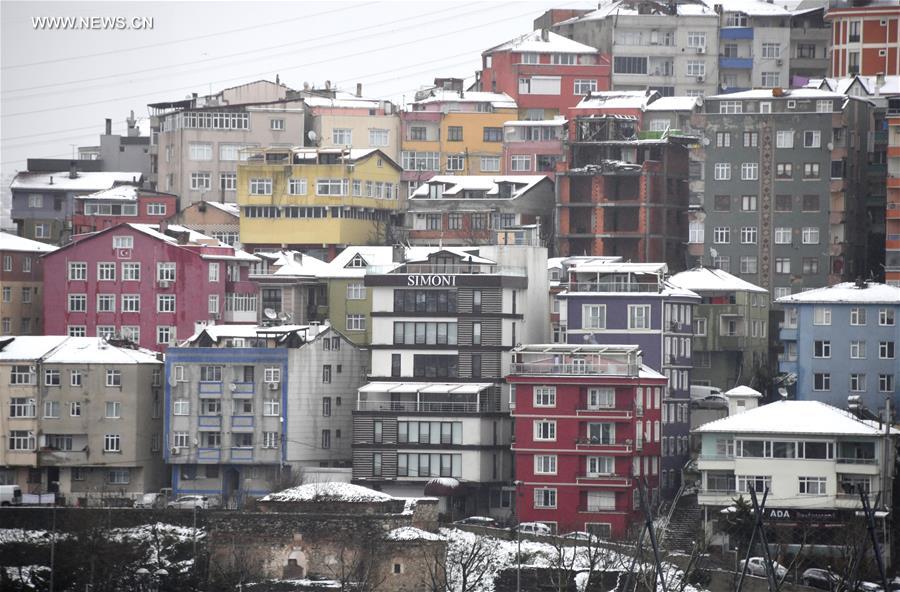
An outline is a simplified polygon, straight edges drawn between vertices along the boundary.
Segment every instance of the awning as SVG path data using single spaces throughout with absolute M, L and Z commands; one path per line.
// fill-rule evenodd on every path
M 423 382 L 371 382 L 359 388 L 357 392 L 366 393 L 414 393 L 418 392 L 432 394 L 474 394 L 490 388 L 493 383 L 445 383 Z
M 424 496 L 450 496 L 457 495 L 462 492 L 463 486 L 457 479 L 446 477 L 433 478 L 425 485 L 424 492 Z

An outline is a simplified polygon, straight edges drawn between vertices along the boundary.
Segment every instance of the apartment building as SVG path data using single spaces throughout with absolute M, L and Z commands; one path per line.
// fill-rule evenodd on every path
M 501 165 L 503 154 L 503 129 L 505 122 L 519 118 L 516 102 L 509 95 L 502 93 L 463 91 L 461 82 L 447 81 L 447 88 L 440 86 L 418 92 L 409 109 L 401 113 L 401 164 L 403 169 L 402 180 L 407 195 L 436 174 L 498 174 L 503 172 Z
M 566 137 L 566 119 L 556 118 L 551 120 L 508 121 L 504 123 L 503 162 L 505 171 L 510 175 L 527 175 L 536 174 L 545 175 L 554 181 L 558 162 L 565 159 L 563 144 Z
M 544 28 L 520 36 L 482 52 L 482 66 L 476 85 L 479 90 L 510 95 L 517 104 L 520 119 L 537 121 L 552 119 L 557 116 L 567 116 L 568 109 L 575 105 L 589 92 L 609 90 L 610 56 L 602 54 L 595 48 L 572 40 Z
M 157 181 L 156 170 L 151 167 L 151 159 L 150 150 L 151 136 L 141 136 L 133 110 L 125 120 L 126 129 L 124 134 L 112 134 L 112 119 L 106 118 L 104 132 L 99 138 L 99 145 L 78 147 L 78 160 L 89 160 L 96 161 L 99 166 L 96 170 L 101 172 L 124 171 L 136 171 L 142 173 L 144 179 L 150 189 L 155 189 Z
M 178 225 L 211 237 L 230 246 L 240 246 L 240 210 L 238 205 L 233 203 L 200 201 L 189 205 L 169 216 L 166 221 L 170 224 Z
M 432 480 L 454 479 L 450 491 L 444 490 L 445 510 L 455 515 L 476 513 L 508 516 L 513 509 L 512 464 L 509 450 L 511 431 L 507 395 L 503 380 L 509 366 L 509 353 L 517 343 L 543 343 L 547 341 L 547 316 L 546 249 L 539 247 L 502 245 L 474 247 L 414 247 L 397 256 L 395 263 L 378 273 L 371 269 L 364 280 L 372 299 L 371 381 L 359 390 L 354 414 L 353 480 L 378 485 L 385 491 L 410 496 L 434 493 Z
M 0 268 L 0 335 L 43 335 L 43 309 L 42 304 L 44 289 L 43 260 L 42 255 L 53 251 L 57 248 L 42 242 L 34 241 L 4 232 L 0 232 L 0 260 L 3 264 Z
M 322 315 L 323 309 L 327 310 L 327 288 L 321 277 L 330 267 L 327 263 L 308 255 L 295 251 L 286 250 L 272 253 L 258 252 L 254 256 L 267 263 L 251 267 L 250 280 L 258 285 L 260 298 L 258 308 L 258 322 L 262 324 L 278 319 L 283 323 L 302 325 L 326 320 L 327 316 Z
M 351 411 L 356 390 L 364 383 L 369 361 L 365 353 L 328 325 L 211 325 L 202 328 L 180 347 L 168 349 L 166 359 L 165 461 L 170 465 L 173 492 L 177 495 L 199 494 L 219 496 L 228 507 L 238 507 L 249 497 L 256 497 L 282 489 L 293 480 L 291 474 L 315 467 L 350 467 L 352 422 Z
M 131 185 L 121 185 L 109 189 L 85 195 L 75 196 L 71 224 L 72 233 L 76 235 L 100 230 L 123 223 L 158 224 L 178 211 L 178 196 L 147 190 Z
M 691 384 L 718 387 L 724 392 L 740 385 L 746 385 L 759 388 L 772 373 L 769 360 L 769 323 L 770 297 L 768 291 L 721 270 L 707 267 L 699 267 L 672 275 L 668 280 L 674 286 L 695 292 L 701 299 L 693 311 L 692 368 Z
M 306 111 L 302 98 L 288 98 L 289 89 L 278 82 L 259 80 L 200 97 L 195 93 L 187 99 L 148 104 L 151 118 L 151 165 L 158 175 L 157 189 L 179 195 L 183 207 L 198 201 L 237 202 L 237 167 L 241 160 L 244 148 L 277 146 L 290 147 L 304 144 Z
M 647 264 L 598 260 L 579 262 L 566 270 L 568 287 L 556 297 L 562 300 L 560 308 L 560 325 L 565 326 L 567 344 L 636 345 L 640 347 L 643 363 L 668 378 L 668 385 L 663 393 L 661 467 L 660 483 L 664 495 L 668 497 L 680 486 L 680 470 L 688 459 L 689 402 L 690 398 L 694 309 L 701 297 L 691 291 L 673 286 L 665 280 L 668 270 L 664 263 Z
M 554 23 L 551 30 L 565 37 L 595 48 L 603 55 L 613 55 L 610 88 L 614 90 L 656 90 L 663 96 L 699 96 L 715 94 L 718 89 L 718 57 L 720 18 L 713 7 L 698 3 L 685 3 L 626 0 L 603 0 L 595 11 Z
M 43 295 L 45 333 L 126 339 L 148 349 L 161 350 L 192 334 L 196 323 L 217 322 L 256 323 L 257 286 L 248 279 L 250 267 L 258 258 L 206 236 L 175 225 L 121 224 L 83 237 L 44 257 L 45 277 L 52 278 L 52 287 Z
M 352 244 L 391 242 L 395 215 L 399 210 L 400 166 L 379 149 L 307 148 L 270 148 L 252 151 L 247 160 L 238 167 L 238 203 L 241 208 L 241 244 L 257 249 L 290 248 L 303 251 L 327 260 L 333 259 L 340 248 Z
M 632 533 L 641 515 L 639 488 L 641 481 L 646 481 L 649 505 L 658 501 L 660 483 L 661 419 L 662 397 L 667 381 L 665 377 L 642 364 L 640 349 L 637 345 L 590 345 L 534 344 L 515 347 L 509 376 L 511 409 L 515 432 L 513 448 L 517 480 L 517 516 L 520 521 L 536 521 L 548 524 L 557 532 L 586 531 L 604 539 L 623 538 Z
M 500 176 L 476 175 L 439 175 L 431 178 L 410 195 L 406 214 L 409 243 L 414 244 L 439 244 L 451 246 L 468 246 L 491 243 L 498 230 L 526 225 L 537 224 L 544 239 L 552 239 L 555 200 L 554 185 L 551 179 L 543 175 Z
M 818 401 L 842 408 L 846 406 L 848 396 L 857 396 L 869 410 L 881 409 L 889 396 L 895 409 L 900 399 L 897 386 L 900 375 L 897 349 L 900 345 L 900 288 L 872 282 L 847 282 L 780 298 L 778 303 L 784 305 L 785 315 L 780 334 L 784 350 L 780 357 L 780 370 L 796 380 L 793 390 L 797 399 Z
M 704 244 L 703 260 L 772 292 L 776 298 L 807 288 L 819 287 L 867 272 L 865 253 L 864 174 L 867 155 L 863 145 L 871 126 L 871 103 L 826 91 L 805 88 L 790 90 L 756 90 L 706 97 L 703 107 L 706 146 L 704 203 L 701 210 L 692 210 L 690 242 Z
M 721 93 L 738 92 L 755 88 L 767 88 L 786 87 L 790 85 L 789 77 L 791 57 L 791 13 L 779 4 L 756 0 L 724 0 L 720 2 L 710 3 L 719 16 L 718 47 L 718 88 Z
M 887 169 L 887 188 L 885 216 L 885 280 L 888 284 L 900 287 L 900 95 L 888 100 L 887 115 Z
M 565 167 L 557 173 L 557 234 L 560 256 L 583 255 L 620 256 L 627 260 L 646 262 L 664 261 L 674 270 L 685 266 L 685 246 L 688 236 L 688 222 L 685 213 L 689 202 L 688 179 L 689 171 L 688 146 L 695 142 L 694 137 L 671 134 L 659 138 L 639 139 L 638 134 L 638 119 L 624 114 L 593 114 L 585 109 L 585 114 L 577 116 L 569 125 L 569 154 Z
M 830 2 L 824 18 L 832 24 L 832 46 L 830 76 L 836 77 L 859 75 L 900 75 L 900 6 L 890 0 L 877 0 L 873 2 L 859 3 L 847 1 L 836 1 Z
M 826 6 L 806 7 L 800 6 L 795 8 L 791 16 L 790 45 L 789 86 L 794 88 L 803 86 L 804 80 L 824 77 L 830 73 L 831 41 L 831 23 L 824 19 Z
M 7 443 L 0 451 L 0 479 L 4 484 L 19 484 L 26 493 L 60 493 L 68 504 L 130 503 L 146 492 L 157 491 L 166 483 L 162 457 L 162 363 L 153 352 L 110 342 L 98 337 L 23 336 L 0 339 L 0 400 L 0 420 Z
M 847 523 L 857 523 L 861 506 L 860 492 L 868 493 L 872 505 L 878 495 L 885 508 L 892 508 L 893 472 L 897 431 L 872 421 L 863 421 L 847 412 L 818 401 L 785 400 L 755 408 L 708 423 L 694 430 L 700 441 L 700 454 L 696 464 L 702 478 L 697 500 L 703 512 L 703 522 L 708 536 L 716 536 L 721 545 L 728 544 L 723 510 L 733 507 L 736 497 L 749 502 L 751 485 L 760 497 L 766 489 L 766 525 L 774 530 L 774 538 L 790 552 L 812 539 L 816 542 L 817 551 L 835 560 L 846 550 Z M 888 526 L 883 518 L 876 521 L 878 539 L 889 541 Z
M 75 211 L 75 196 L 91 194 L 123 185 L 141 186 L 143 180 L 141 172 L 81 172 L 74 160 L 68 171 L 56 172 L 18 172 L 9 186 L 12 196 L 11 218 L 16 227 L 16 233 L 22 237 L 56 245 L 62 245 L 69 241 L 72 235 L 71 219 Z

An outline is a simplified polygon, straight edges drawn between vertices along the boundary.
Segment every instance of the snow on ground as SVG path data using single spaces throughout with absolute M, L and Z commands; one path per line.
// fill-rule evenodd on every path
M 49 544 L 51 536 L 50 532 L 42 530 L 6 529 L 0 529 L 0 544 L 19 543 L 44 544 L 45 543 Z M 58 533 L 57 540 L 61 536 Z
M 324 482 L 322 483 L 311 483 L 287 489 L 267 495 L 259 501 L 266 502 L 304 502 L 323 501 L 346 502 L 382 502 L 396 499 L 389 495 L 364 487 L 348 483 L 338 482 Z
M 155 528 L 157 537 L 172 537 L 177 543 L 192 542 L 196 533 L 197 540 L 201 540 L 207 534 L 202 530 L 162 523 L 147 524 L 132 528 L 123 528 L 113 529 L 109 534 L 109 539 L 118 542 L 125 542 L 130 540 L 141 541 L 149 541 L 153 539 Z
M 40 565 L 30 565 L 28 566 L 6 567 L 0 567 L 0 569 L 5 569 L 7 577 L 13 582 L 20 582 L 24 584 L 31 584 L 33 577 L 38 575 L 42 572 L 48 572 L 50 571 L 48 567 Z M 47 573 L 43 575 L 46 577 Z
M 388 532 L 385 538 L 392 541 L 411 541 L 415 540 L 438 541 L 444 539 L 439 535 L 431 532 L 425 531 L 415 527 L 401 527 Z

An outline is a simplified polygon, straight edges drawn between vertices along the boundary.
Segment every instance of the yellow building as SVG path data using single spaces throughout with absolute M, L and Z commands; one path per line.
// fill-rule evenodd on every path
M 359 149 L 269 148 L 250 152 L 247 160 L 238 167 L 238 186 L 237 201 L 241 209 L 240 238 L 244 247 L 267 248 L 291 248 L 305 251 L 329 260 L 344 246 L 354 244 L 385 244 L 395 215 L 399 211 L 400 166 L 378 149 Z
M 403 178 L 405 189 L 409 192 L 435 174 L 487 175 L 503 173 L 503 127 L 505 122 L 519 118 L 515 100 L 505 94 L 482 92 L 468 92 L 436 88 L 421 93 L 411 105 L 411 110 L 402 113 L 401 163 L 404 169 Z

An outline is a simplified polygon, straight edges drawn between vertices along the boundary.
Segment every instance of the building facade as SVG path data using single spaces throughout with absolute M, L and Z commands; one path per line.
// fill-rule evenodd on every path
M 831 2 L 824 17 L 832 24 L 832 47 L 830 76 L 836 77 L 859 75 L 900 75 L 900 7 L 888 0 L 862 4 L 844 1 Z
M 196 323 L 217 322 L 256 323 L 257 286 L 248 279 L 250 266 L 257 258 L 182 227 L 132 224 L 121 224 L 84 237 L 44 257 L 44 269 L 47 277 L 53 278 L 51 290 L 44 295 L 45 332 L 51 334 L 116 337 L 129 340 L 149 349 L 161 350 L 194 333 Z
M 34 241 L 4 232 L 0 232 L 0 297 L 0 335 L 43 335 L 43 309 L 42 305 L 44 286 L 43 263 L 42 255 L 54 251 L 55 247 L 42 242 Z
M 786 308 L 780 335 L 784 350 L 780 358 L 780 370 L 796 378 L 795 393 L 797 399 L 819 401 L 841 408 L 846 407 L 848 395 L 860 397 L 863 404 L 871 410 L 882 408 L 886 398 L 891 397 L 894 408 L 899 404 L 897 381 L 900 377 L 897 348 L 900 344 L 900 288 L 869 282 L 839 284 L 781 298 L 778 302 Z
M 174 213 L 167 219 L 168 223 L 178 225 L 211 237 L 231 246 L 240 246 L 240 210 L 238 205 L 233 203 L 200 201 L 191 204 Z
M 367 273 L 364 281 L 372 296 L 372 364 L 369 383 L 359 391 L 354 417 L 353 477 L 356 482 L 377 484 L 386 491 L 404 495 L 428 494 L 430 480 L 445 477 L 459 482 L 448 495 L 446 510 L 454 514 L 488 513 L 508 516 L 512 507 L 512 465 L 509 450 L 511 432 L 507 393 L 502 381 L 508 370 L 509 352 L 519 342 L 547 342 L 547 316 L 546 249 L 528 246 L 483 246 L 434 248 L 414 247 L 382 273 Z
M 536 121 L 509 121 L 504 124 L 503 164 L 507 173 L 511 175 L 529 175 L 533 173 L 545 175 L 554 181 L 558 162 L 565 158 L 563 145 L 566 135 L 566 120 L 559 118 L 550 120 Z
M 539 521 L 551 525 L 556 532 L 587 531 L 604 539 L 625 538 L 633 529 L 641 513 L 638 491 L 642 481 L 646 484 L 647 503 L 652 506 L 658 498 L 660 482 L 661 413 L 663 392 L 666 388 L 666 378 L 642 364 L 639 346 L 543 344 L 518 346 L 514 351 L 509 376 L 515 436 L 513 447 L 517 482 L 517 519 L 521 522 Z
M 100 144 L 95 146 L 86 146 L 78 148 L 79 161 L 88 159 L 99 161 L 98 171 L 108 172 L 123 171 L 136 171 L 142 173 L 145 181 L 151 189 L 155 189 L 157 180 L 156 171 L 151 165 L 150 145 L 151 141 L 151 136 L 141 136 L 133 110 L 125 120 L 125 135 L 112 133 L 112 119 L 106 119 L 104 133 L 99 137 Z
M 694 307 L 693 320 L 692 358 L 693 364 L 691 384 L 719 387 L 723 392 L 742 384 L 758 388 L 773 372 L 769 359 L 769 323 L 770 297 L 767 291 L 719 269 L 699 267 L 672 275 L 668 280 L 672 285 L 695 292 L 702 300 Z
M 280 489 L 296 479 L 291 474 L 312 467 L 349 467 L 352 430 L 351 410 L 355 391 L 364 380 L 368 362 L 364 353 L 327 325 L 207 326 L 188 340 L 184 347 L 168 349 L 166 360 L 166 461 L 170 466 L 174 494 L 210 494 L 220 497 L 226 506 L 237 507 L 249 496 L 260 496 Z
M 178 211 L 178 196 L 141 189 L 132 185 L 121 185 L 110 189 L 86 195 L 75 197 L 71 225 L 72 233 L 77 235 L 97 231 L 123 223 L 135 223 L 158 224 Z
M 888 101 L 887 118 L 888 127 L 887 140 L 887 188 L 885 218 L 885 277 L 886 283 L 896 286 L 900 286 L 900 97 L 896 97 Z
M 162 456 L 162 363 L 153 352 L 110 343 L 101 338 L 47 336 L 43 337 L 14 337 L 0 341 L 0 383 L 5 385 L 0 396 L 0 407 L 8 445 L 3 447 L 0 473 L 5 484 L 19 484 L 25 493 L 61 493 L 67 505 L 130 503 L 146 492 L 157 491 L 166 484 Z
M 737 92 L 754 88 L 790 87 L 789 75 L 791 60 L 791 13 L 782 6 L 764 1 L 751 0 L 747 1 L 726 1 L 713 7 L 719 18 L 718 43 L 718 88 L 721 93 Z
M 580 263 L 567 270 L 568 287 L 556 297 L 561 298 L 560 325 L 565 327 L 567 344 L 636 345 L 640 347 L 643 363 L 668 379 L 668 387 L 663 391 L 660 483 L 664 496 L 669 497 L 680 486 L 681 470 L 689 456 L 688 441 L 691 374 L 693 365 L 692 348 L 694 309 L 701 301 L 698 295 L 688 290 L 677 288 L 665 281 L 666 264 L 623 263 L 600 260 Z

